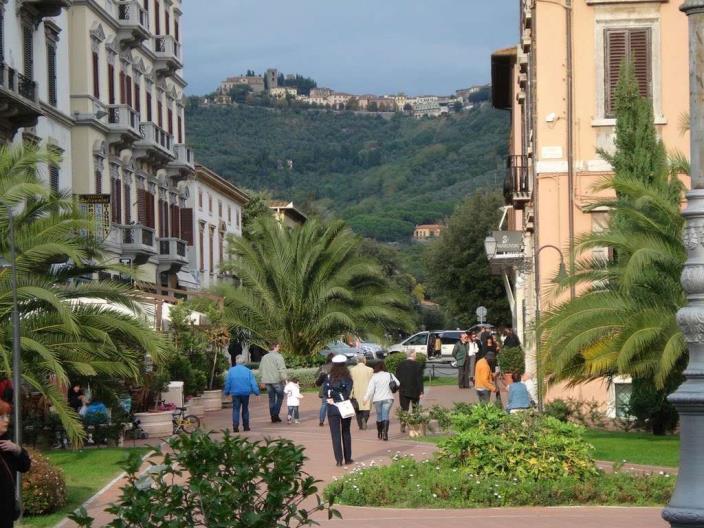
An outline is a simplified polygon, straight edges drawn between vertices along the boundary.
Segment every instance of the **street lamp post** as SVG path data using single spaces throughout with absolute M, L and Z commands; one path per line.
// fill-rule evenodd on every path
M 691 173 L 692 188 L 687 197 L 687 208 L 683 213 L 686 223 L 683 240 L 688 253 L 681 280 L 688 299 L 688 305 L 678 312 L 677 320 L 687 342 L 689 353 L 689 363 L 684 373 L 686 380 L 669 398 L 680 414 L 680 461 L 677 484 L 670 502 L 663 512 L 663 518 L 669 522 L 673 528 L 704 528 L 704 294 L 704 208 L 704 0 L 686 0 L 680 9 L 688 16 L 689 32 Z

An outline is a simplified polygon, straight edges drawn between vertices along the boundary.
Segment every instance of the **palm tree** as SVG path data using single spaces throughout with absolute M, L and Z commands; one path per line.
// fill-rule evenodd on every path
M 0 146 L 0 253 L 8 260 L 8 207 L 12 208 L 15 219 L 15 244 L 17 253 L 18 299 L 21 321 L 22 378 L 25 385 L 45 398 L 55 409 L 70 439 L 77 444 L 85 435 L 78 416 L 67 404 L 60 388 L 79 378 L 95 379 L 104 382 L 139 381 L 146 353 L 159 362 L 164 350 L 163 343 L 145 322 L 130 314 L 142 312 L 134 294 L 124 285 L 89 280 L 93 273 L 102 269 L 100 246 L 91 236 L 92 224 L 79 214 L 70 196 L 52 193 L 37 177 L 37 164 L 58 162 L 52 154 L 27 146 L 23 148 Z M 11 377 L 12 338 L 11 315 L 13 305 L 9 269 L 0 269 L 0 373 Z
M 238 278 L 240 285 L 228 285 L 217 287 L 217 293 L 225 298 L 225 317 L 231 327 L 249 332 L 254 343 L 263 346 L 279 340 L 284 350 L 299 355 L 315 355 L 330 341 L 346 333 L 381 335 L 389 328 L 406 328 L 410 325 L 409 300 L 389 285 L 379 266 L 359 253 L 359 239 L 339 221 L 323 224 L 313 219 L 300 228 L 287 229 L 269 217 L 262 217 L 255 223 L 252 240 L 230 239 L 231 258 L 224 267 Z
M 622 71 L 617 97 L 617 138 L 615 155 L 602 154 L 614 167 L 616 174 L 603 180 L 597 187 L 598 191 L 610 191 L 614 198 L 591 203 L 590 210 L 605 206 L 611 211 L 607 230 L 582 236 L 576 243 L 577 252 L 584 254 L 595 248 L 609 247 L 614 256 L 610 261 L 583 257 L 573 272 L 559 286 L 580 285 L 584 291 L 579 297 L 554 307 L 543 321 L 543 347 L 547 372 L 552 380 L 568 380 L 573 383 L 622 374 L 655 385 L 660 389 L 671 386 L 686 351 L 686 344 L 676 322 L 676 312 L 685 303 L 685 296 L 679 281 L 686 255 L 682 240 L 683 221 L 679 210 L 684 188 L 676 174 L 688 168 L 686 157 L 676 154 L 670 157 L 669 167 L 663 144 L 658 140 L 653 124 L 651 103 L 639 96 L 631 64 L 626 64 Z

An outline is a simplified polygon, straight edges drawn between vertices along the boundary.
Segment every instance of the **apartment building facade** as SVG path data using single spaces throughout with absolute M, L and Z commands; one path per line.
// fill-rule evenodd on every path
M 494 106 L 511 112 L 511 129 L 504 190 L 506 208 L 500 229 L 506 240 L 523 240 L 519 253 L 514 246 L 503 248 L 493 236 L 490 258 L 493 268 L 504 275 L 515 325 L 526 347 L 528 370 L 536 373 L 535 321 L 541 311 L 579 291 L 569 291 L 555 297 L 551 284 L 559 272 L 575 265 L 574 240 L 583 234 L 604 228 L 609 211 L 586 211 L 586 206 L 595 199 L 594 184 L 613 171 L 611 166 L 597 154 L 598 149 L 613 150 L 615 120 L 614 93 L 623 59 L 632 57 L 641 93 L 652 100 L 657 131 L 668 149 L 689 152 L 688 135 L 681 130 L 681 117 L 689 108 L 687 17 L 679 11 L 679 2 L 632 0 L 575 0 L 564 2 L 519 0 L 521 31 L 519 44 L 492 54 L 492 85 Z M 599 381 L 569 389 L 563 386 L 551 387 L 546 397 L 572 397 L 603 402 L 612 416 L 617 412 L 617 400 L 627 398 L 629 379 L 617 379 L 610 383 Z M 591 256 L 609 258 L 608 247 Z
M 201 165 L 196 165 L 196 171 L 178 183 L 179 190 L 187 196 L 185 204 L 184 225 L 191 226 L 183 234 L 186 241 L 189 264 L 179 271 L 178 276 L 181 286 L 187 289 L 207 289 L 225 276 L 222 270 L 222 266 L 226 259 L 228 241 L 229 237 L 242 237 L 243 210 L 249 199 L 246 193 L 210 169 Z
M 46 184 L 56 191 L 70 189 L 72 168 L 70 154 L 72 119 L 70 113 L 69 79 L 62 73 L 68 70 L 69 53 L 68 42 L 68 17 L 66 11 L 71 5 L 70 0 L 45 2 L 34 1 L 9 0 L 0 4 L 0 141 L 6 143 L 27 141 L 53 150 L 62 156 L 62 161 L 55 166 L 41 167 L 40 173 Z
M 69 12 L 71 107 L 74 124 L 72 132 L 73 191 L 103 233 L 107 249 L 114 260 L 138 267 L 138 281 L 158 292 L 163 287 L 178 288 L 177 272 L 188 262 L 182 224 L 186 197 L 176 184 L 195 171 L 193 156 L 185 144 L 185 132 L 183 94 L 186 84 L 182 76 L 181 15 L 181 0 L 74 0 Z

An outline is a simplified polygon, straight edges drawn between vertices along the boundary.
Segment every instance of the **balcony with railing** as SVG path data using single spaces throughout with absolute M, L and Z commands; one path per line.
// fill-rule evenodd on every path
M 142 6 L 138 0 L 122 0 L 116 4 L 118 25 L 117 38 L 123 46 L 135 48 L 139 46 L 151 37 L 151 33 L 149 27 L 149 13 Z
M 4 63 L 0 63 L 0 120 L 5 121 L 8 126 L 4 127 L 10 129 L 14 133 L 19 127 L 27 127 L 36 125 L 38 118 L 42 113 L 38 103 L 37 85 L 33 80 L 29 79 L 16 70 Z
M 111 136 L 110 140 L 136 141 L 142 138 L 142 134 L 140 130 L 140 114 L 129 105 L 109 105 L 107 108 L 107 114 L 108 124 L 110 131 L 109 135 Z
M 151 122 L 142 122 L 140 125 L 141 138 L 134 144 L 134 149 L 138 158 L 143 157 L 151 157 L 168 163 L 172 161 L 176 158 L 173 136 L 165 130 Z
M 154 64 L 154 69 L 161 74 L 171 75 L 183 67 L 181 56 L 181 44 L 171 35 L 154 36 L 154 49 L 157 59 Z
M 179 170 L 183 169 L 192 171 L 195 170 L 195 161 L 193 151 L 184 144 L 175 144 L 174 147 L 175 158 L 168 166 L 169 169 L 175 169 Z
M 532 187 L 530 179 L 530 168 L 528 156 L 522 155 L 512 155 L 507 157 L 506 166 L 506 174 L 504 184 L 504 197 L 507 205 L 513 205 L 515 209 L 522 209 L 526 203 L 531 200 L 532 192 Z
M 125 256 L 134 260 L 135 264 L 140 264 L 145 262 L 152 256 L 157 254 L 155 243 L 155 234 L 154 229 L 138 224 L 118 226 L 121 231 L 122 253 Z
M 176 271 L 188 262 L 186 251 L 186 241 L 176 238 L 159 238 L 159 264 L 169 267 L 172 271 Z

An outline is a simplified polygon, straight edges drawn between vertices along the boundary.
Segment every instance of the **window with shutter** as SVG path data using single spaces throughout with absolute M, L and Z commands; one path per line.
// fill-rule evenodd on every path
M 124 205 L 125 203 L 124 212 L 124 222 L 127 226 L 132 222 L 131 211 L 131 206 L 132 202 L 131 197 L 131 187 L 128 180 L 126 180 L 123 185 L 124 189 Z
M 199 228 L 199 269 L 201 272 L 205 271 L 205 249 L 204 245 L 205 231 L 205 224 L 201 222 Z
M 111 199 L 112 207 L 112 221 L 119 224 L 121 223 L 121 217 L 122 193 L 121 184 L 119 179 L 113 178 L 112 181 Z
M 141 113 L 141 88 L 139 83 L 135 80 L 134 85 L 134 107 L 137 112 Z
M 224 263 L 224 243 L 225 233 L 222 231 L 220 231 L 218 240 L 219 242 L 219 265 L 221 269 Z
M 160 35 L 161 35 L 160 12 L 160 8 L 158 0 L 155 0 L 154 3 L 155 25 L 155 35 L 159 36 Z
M 152 120 L 152 95 L 149 91 L 146 94 L 146 102 L 147 116 L 146 120 L 149 122 L 153 121 Z
M 176 41 L 180 41 L 180 24 L 178 19 L 174 19 L 174 33 L 175 39 Z
M 633 63 L 636 77 L 641 95 L 652 99 L 652 67 L 651 44 L 651 28 L 605 29 L 605 59 L 604 100 L 606 117 L 615 117 L 615 101 L 616 89 L 619 80 L 621 67 L 629 58 Z
M 124 72 L 120 71 L 119 77 L 120 99 L 120 104 L 126 104 L 126 92 L 125 87 L 126 77 Z
M 145 193 L 146 201 L 146 226 L 151 228 L 155 228 L 155 198 L 153 193 L 147 192 Z
M 99 74 L 100 68 L 99 55 L 97 51 L 92 53 L 93 80 L 93 94 L 95 98 L 100 98 L 100 78 Z
M 52 165 L 49 168 L 50 188 L 53 193 L 58 193 L 59 189 L 60 181 L 60 171 L 58 166 Z
M 180 229 L 181 233 L 180 237 L 190 246 L 194 246 L 194 241 L 193 208 L 180 208 Z
M 147 201 L 145 189 L 138 189 L 137 194 L 137 205 L 138 223 L 142 225 L 147 225 L 146 201 Z
M 183 144 L 183 121 L 181 115 L 180 117 L 179 115 L 177 124 L 178 130 L 178 142 L 179 144 Z
M 158 212 L 159 222 L 159 227 L 158 231 L 159 237 L 164 238 L 167 236 L 165 233 L 164 227 L 166 226 L 166 219 L 164 213 L 164 200 L 159 199 L 159 204 Z
M 164 18 L 165 24 L 164 22 L 165 28 L 165 34 L 168 35 L 170 34 L 170 15 L 168 9 L 168 7 L 165 7 L 164 14 Z
M 171 204 L 170 208 L 171 220 L 171 228 L 170 232 L 172 237 L 177 238 L 181 238 L 181 214 L 179 206 L 175 204 Z
M 127 75 L 125 78 L 126 98 L 126 104 L 131 107 L 132 107 L 133 103 L 132 98 L 132 80 L 131 76 Z
M 56 43 L 51 41 L 47 41 L 47 53 L 48 97 L 49 105 L 56 106 L 58 102 L 57 85 L 57 50 Z
M 95 193 L 98 194 L 102 194 L 103 189 L 102 184 L 102 173 L 100 170 L 96 170 L 95 173 Z
M 163 105 L 161 101 L 157 101 L 157 125 L 161 128 L 163 128 Z
M 168 132 L 173 135 L 173 111 L 170 107 L 168 110 Z
M 215 228 L 211 226 L 209 229 L 209 250 L 208 269 L 210 273 L 214 273 L 214 236 Z
M 111 105 L 115 104 L 115 72 L 113 64 L 108 63 L 108 103 Z
M 33 80 L 33 40 L 34 34 L 32 26 L 23 26 L 23 48 L 24 70 L 24 75 L 28 80 Z

